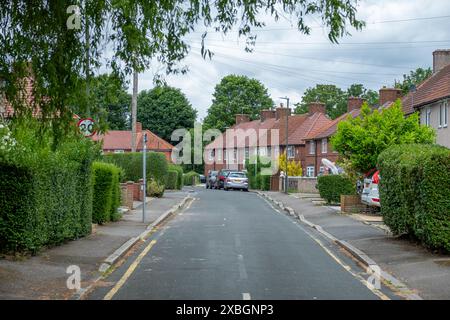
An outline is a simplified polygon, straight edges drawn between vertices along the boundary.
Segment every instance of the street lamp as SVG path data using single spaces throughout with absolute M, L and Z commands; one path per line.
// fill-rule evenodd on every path
M 147 133 L 144 133 L 143 140 L 143 196 L 142 215 L 142 222 L 145 223 L 146 215 L 146 191 L 147 187 L 146 176 L 146 160 L 147 140 Z
M 286 100 L 287 104 L 286 121 L 286 132 L 285 130 L 286 138 L 286 148 L 285 152 L 286 156 L 285 171 L 285 192 L 287 195 L 288 191 L 288 150 L 289 146 L 288 139 L 288 123 L 289 101 L 290 101 L 289 97 L 279 97 L 281 98 L 279 99 Z

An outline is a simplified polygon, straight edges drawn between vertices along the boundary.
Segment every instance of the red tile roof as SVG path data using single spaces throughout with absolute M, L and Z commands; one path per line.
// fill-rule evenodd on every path
M 132 132 L 130 131 L 110 130 L 106 134 L 100 135 L 95 135 L 91 138 L 95 141 L 103 140 L 103 150 L 122 150 L 126 151 L 131 150 L 131 142 Z M 143 135 L 145 131 L 147 134 L 147 149 L 151 150 L 160 151 L 170 151 L 175 147 L 156 135 L 149 130 L 144 130 L 137 133 L 136 139 L 137 143 L 137 150 L 142 150 L 143 142 Z
M 32 110 L 32 116 L 37 117 L 41 115 L 41 111 L 39 108 L 34 106 L 34 100 L 33 91 L 34 79 L 31 77 L 25 77 L 24 80 L 23 88 L 20 88 L 21 90 L 19 94 L 19 98 L 21 99 L 23 104 L 29 106 Z M 0 102 L 3 102 L 0 105 L 0 114 L 7 118 L 12 117 L 15 111 L 10 102 L 6 98 L 2 99 L 0 97 Z
M 331 121 L 327 124 L 315 132 L 311 132 L 306 138 L 305 140 L 321 139 L 324 138 L 332 136 L 337 130 L 337 127 L 340 121 L 347 119 L 348 115 L 354 118 L 359 116 L 361 112 L 361 109 L 355 109 L 345 114 L 344 114 L 337 118 Z
M 317 112 L 311 115 L 307 114 L 295 115 L 288 116 L 288 141 L 290 145 L 297 145 L 304 144 L 306 136 L 310 133 L 318 130 L 323 126 L 332 121 L 325 115 Z M 264 143 L 267 135 L 267 145 L 278 145 L 277 141 L 271 141 L 271 129 L 279 129 L 279 145 L 285 145 L 286 141 L 286 136 L 284 118 L 276 120 L 274 117 L 263 121 L 257 120 L 241 123 L 232 127 L 231 129 L 241 129 L 245 131 L 247 130 L 254 129 L 258 137 L 257 144 Z M 223 134 L 205 147 L 207 149 L 226 148 L 226 133 Z M 244 134 L 234 138 L 234 146 L 249 146 L 249 141 L 245 134 Z M 263 130 L 267 130 L 265 134 L 263 134 Z M 261 138 L 259 136 L 261 132 Z
M 402 102 L 403 110 L 406 115 L 410 114 L 414 112 L 416 108 L 438 101 L 442 99 L 450 97 L 450 65 L 447 65 L 439 71 L 434 74 L 418 86 L 415 93 L 409 93 L 404 97 L 402 98 Z

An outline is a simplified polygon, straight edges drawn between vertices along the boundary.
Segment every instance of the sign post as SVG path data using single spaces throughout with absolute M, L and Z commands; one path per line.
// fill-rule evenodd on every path
M 146 177 L 146 151 L 147 145 L 146 147 L 147 139 L 147 133 L 144 133 L 143 140 L 143 202 L 142 209 L 143 207 L 142 218 L 142 222 L 145 223 L 146 215 L 146 190 L 147 186 Z

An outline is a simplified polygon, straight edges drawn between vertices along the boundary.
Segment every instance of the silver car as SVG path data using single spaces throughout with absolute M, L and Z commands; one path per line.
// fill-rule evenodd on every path
M 248 191 L 248 179 L 245 173 L 243 172 L 230 172 L 227 176 L 224 182 L 224 190 L 234 189 L 238 189 L 246 191 Z
M 381 207 L 380 201 L 378 185 L 380 180 L 379 171 L 376 171 L 373 175 L 369 175 L 368 177 L 364 179 L 364 188 L 361 195 L 361 202 L 369 206 L 377 207 Z

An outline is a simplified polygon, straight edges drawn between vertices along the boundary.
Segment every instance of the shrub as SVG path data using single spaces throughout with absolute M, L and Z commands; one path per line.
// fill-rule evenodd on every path
M 380 170 L 380 190 L 381 210 L 385 222 L 394 234 L 408 234 L 415 237 L 431 248 L 450 250 L 450 149 L 434 145 L 421 145 L 413 144 L 392 147 L 381 153 L 378 162 L 378 166 Z
M 92 211 L 92 197 L 91 166 L 92 162 L 99 154 L 99 150 L 92 141 L 72 133 L 60 138 L 59 143 L 55 143 L 51 135 L 47 132 L 38 133 L 39 128 L 36 119 L 21 124 L 12 122 L 10 137 L 14 137 L 15 145 L 7 150 L 0 147 L 0 250 L 4 252 L 13 252 L 22 251 L 35 253 L 43 246 L 59 244 L 67 240 L 74 239 L 87 235 L 91 232 Z
M 93 209 L 92 218 L 93 222 L 101 224 L 110 221 L 115 221 L 120 219 L 120 215 L 117 213 L 120 203 L 119 168 L 112 164 L 100 162 L 93 162 L 93 183 L 94 187 L 93 200 Z
M 178 173 L 177 178 L 177 180 L 176 189 L 181 190 L 183 186 L 184 182 L 183 177 L 183 170 L 181 166 L 173 164 L 169 164 L 168 166 L 168 170 L 176 171 Z
M 266 176 L 269 180 L 269 186 L 270 184 L 270 175 L 263 175 L 262 176 L 261 172 L 263 168 L 271 168 L 271 163 L 267 157 L 253 156 L 248 159 L 247 158 L 245 166 L 247 170 L 247 175 L 249 182 L 249 189 L 261 189 L 261 177 Z
M 193 171 L 190 171 L 184 175 L 184 185 L 188 185 L 190 186 L 198 184 L 200 180 L 200 177 L 198 173 Z
M 142 153 L 119 153 L 115 154 L 107 154 L 103 156 L 103 162 L 113 163 L 117 166 L 123 168 L 123 176 L 121 182 L 132 181 L 137 181 L 142 178 L 143 158 Z M 147 171 L 146 169 L 147 178 L 155 179 L 159 184 L 165 184 L 168 170 L 168 164 L 165 156 L 163 153 L 153 152 L 148 152 L 146 157 L 147 157 L 146 165 Z
M 260 175 L 260 181 L 259 185 L 260 189 L 264 191 L 268 191 L 270 190 L 271 182 L 271 176 L 267 175 Z
M 178 172 L 174 170 L 169 170 L 168 173 L 165 186 L 167 188 L 165 189 L 173 190 L 177 189 L 178 183 Z
M 151 197 L 155 197 L 160 198 L 163 196 L 165 188 L 164 184 L 162 184 L 158 183 L 155 179 L 151 179 L 147 181 L 147 195 Z
M 326 175 L 318 177 L 318 182 L 317 186 L 319 190 L 320 196 L 324 199 L 330 204 L 335 204 L 340 203 L 340 195 L 352 195 L 356 193 L 355 187 L 350 180 L 350 179 L 345 176 L 341 175 Z

